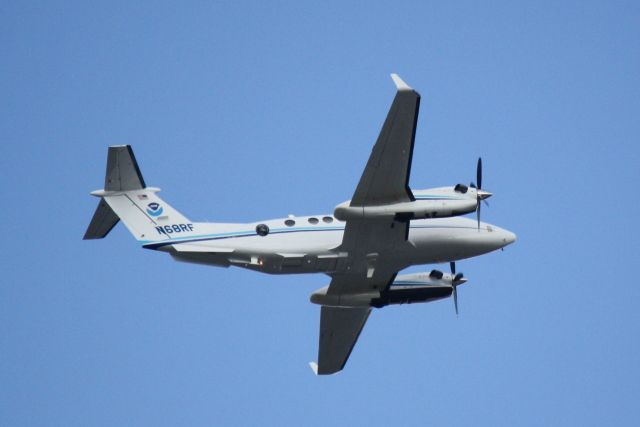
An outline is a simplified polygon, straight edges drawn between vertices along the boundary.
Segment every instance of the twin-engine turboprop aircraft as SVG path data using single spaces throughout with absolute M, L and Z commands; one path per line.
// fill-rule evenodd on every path
M 311 302 L 321 305 L 320 333 L 318 362 L 311 364 L 317 374 L 331 374 L 342 370 L 372 309 L 394 304 L 427 302 L 453 296 L 457 313 L 457 286 L 467 281 L 455 271 L 455 261 L 480 255 L 502 248 L 515 241 L 516 236 L 508 231 L 480 221 L 480 204 L 492 194 L 481 189 L 482 165 L 478 160 L 477 184 L 412 191 L 408 186 L 420 96 L 396 75 L 392 74 L 397 93 L 352 199 L 337 206 L 333 214 L 283 218 L 246 224 L 206 223 L 193 222 L 158 197 L 159 188 L 147 187 L 130 146 L 109 146 L 104 190 L 91 192 L 101 200 L 83 239 L 104 238 L 120 219 L 144 248 L 167 252 L 176 260 L 224 267 L 236 266 L 273 274 L 324 273 L 331 277 L 331 284 L 311 294 Z M 426 273 L 398 275 L 399 271 L 412 265 L 451 262 L 451 274 L 436 270 Z M 459 216 L 476 211 L 477 221 Z

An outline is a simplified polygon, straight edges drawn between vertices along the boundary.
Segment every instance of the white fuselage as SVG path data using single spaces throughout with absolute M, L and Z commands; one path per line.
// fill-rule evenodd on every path
M 345 223 L 329 215 L 321 216 L 295 217 L 244 224 L 195 223 L 187 236 L 179 233 L 165 235 L 163 240 L 143 242 L 145 248 L 169 251 L 177 260 L 223 266 L 234 265 L 272 274 L 282 274 L 324 272 L 332 272 L 336 270 L 341 254 L 339 248 L 342 242 Z M 411 220 L 407 246 L 388 255 L 392 257 L 397 265 L 403 268 L 413 265 L 437 263 L 460 260 L 484 254 L 502 248 L 515 240 L 515 234 L 487 223 L 481 223 L 479 229 L 476 221 L 462 217 Z M 266 225 L 270 231 L 262 237 L 255 231 L 258 225 Z

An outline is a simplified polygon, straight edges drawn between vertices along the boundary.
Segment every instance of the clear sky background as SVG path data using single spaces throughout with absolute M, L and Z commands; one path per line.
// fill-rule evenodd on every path
M 523 425 L 638 425 L 640 413 L 640 286 L 637 279 L 640 100 L 640 5 L 633 1 L 525 2 L 103 2 L 3 2 L 0 6 L 0 232 L 2 236 L 0 294 L 0 426 L 244 425 Z M 163 188 L 162 197 L 194 220 L 243 221 L 332 212 L 335 205 L 351 197 L 394 95 L 390 72 L 397 72 L 423 95 L 410 183 L 415 189 L 473 181 L 477 156 L 484 157 L 484 186 L 495 194 L 482 219 L 516 232 L 520 240 L 505 250 L 457 264 L 470 280 L 460 291 L 460 316 L 456 319 L 451 300 L 374 311 L 343 373 L 316 378 L 307 365 L 317 354 L 319 308 L 308 301 L 309 293 L 329 282 L 323 275 L 273 277 L 237 269 L 219 269 L 173 262 L 167 255 L 141 249 L 121 224 L 104 241 L 81 241 L 97 201 L 87 193 L 102 186 L 108 144 L 132 144 L 147 184 Z

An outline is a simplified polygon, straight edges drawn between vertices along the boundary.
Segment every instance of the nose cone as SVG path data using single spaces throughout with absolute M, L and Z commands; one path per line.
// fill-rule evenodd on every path
M 477 229 L 476 221 L 466 218 L 457 220 L 462 224 L 466 225 L 464 228 L 457 232 L 456 237 L 447 241 L 451 246 L 452 253 L 451 258 L 455 259 L 459 259 L 476 256 L 502 249 L 515 241 L 517 237 L 514 233 L 491 224 L 481 223 L 480 229 Z
M 504 246 L 508 245 L 516 241 L 517 237 L 514 233 L 507 230 L 503 230 L 503 234 L 502 238 L 503 240 Z

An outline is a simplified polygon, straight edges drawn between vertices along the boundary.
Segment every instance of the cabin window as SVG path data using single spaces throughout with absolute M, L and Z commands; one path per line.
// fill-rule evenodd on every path
M 333 218 L 330 216 L 326 216 L 322 218 L 323 222 L 327 223 L 331 223 L 333 222 Z
M 269 234 L 269 227 L 265 224 L 260 224 L 256 226 L 256 233 L 261 236 L 265 236 Z
M 310 224 L 314 224 L 314 225 L 319 223 L 319 222 L 318 218 L 312 217 L 311 216 L 308 220 L 308 221 Z
M 295 221 L 291 219 L 288 219 L 284 221 L 284 222 L 286 226 L 291 227 L 295 225 Z

